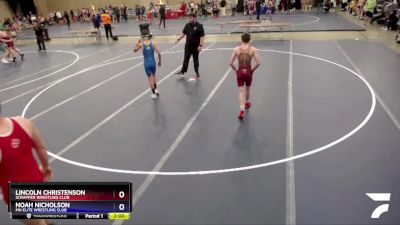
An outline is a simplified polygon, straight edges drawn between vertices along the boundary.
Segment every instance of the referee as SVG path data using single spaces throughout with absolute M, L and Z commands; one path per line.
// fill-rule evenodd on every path
M 159 27 L 160 30 L 161 26 L 163 21 L 163 25 L 164 29 L 166 28 L 165 24 L 166 22 L 166 18 L 165 11 L 166 13 L 165 5 L 161 5 L 159 11 L 160 18 Z
M 180 72 L 176 73 L 179 77 L 183 77 L 187 71 L 190 58 L 193 55 L 194 68 L 196 75 L 189 79 L 189 81 L 196 81 L 200 78 L 199 69 L 199 58 L 198 60 L 199 53 L 202 49 L 204 42 L 204 38 L 205 34 L 204 32 L 203 25 L 197 21 L 196 14 L 192 13 L 189 16 L 189 23 L 186 24 L 181 35 L 179 37 L 176 42 L 177 43 L 186 36 L 186 40 L 184 57 L 184 61 Z

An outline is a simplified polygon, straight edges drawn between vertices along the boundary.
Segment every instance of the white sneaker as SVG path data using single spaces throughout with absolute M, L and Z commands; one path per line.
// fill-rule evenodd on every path
M 190 82 L 197 82 L 199 78 L 197 78 L 193 76 L 194 77 L 192 77 L 189 79 L 187 80 Z
M 159 97 L 155 94 L 152 94 L 151 97 L 153 99 L 157 99 Z
M 155 93 L 158 97 L 160 93 L 159 93 L 158 89 L 155 89 Z
M 11 63 L 6 59 L 4 58 L 0 61 L 5 64 Z

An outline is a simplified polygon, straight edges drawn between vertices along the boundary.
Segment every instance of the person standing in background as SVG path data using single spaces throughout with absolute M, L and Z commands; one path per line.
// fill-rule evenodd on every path
M 166 27 L 165 23 L 166 23 L 165 5 L 161 5 L 159 11 L 160 20 L 159 25 L 159 30 L 161 27 L 162 22 L 163 24 L 164 30 Z
M 139 5 L 136 5 L 135 8 L 136 17 L 137 21 L 140 21 L 141 19 L 141 10 Z
M 159 7 L 159 5 L 154 5 L 153 8 L 152 12 L 153 10 L 153 17 L 154 19 L 158 19 Z
M 71 24 L 69 15 L 67 12 L 68 11 L 64 11 L 64 18 L 66 23 L 68 27 L 69 30 L 70 28 L 70 22 Z
M 255 7 L 255 0 L 248 0 L 248 8 L 249 18 L 251 21 L 252 17 L 253 13 L 254 13 Z
M 226 0 L 221 0 L 220 5 L 221 12 L 221 16 L 226 16 L 226 7 L 227 3 Z
M 341 11 L 346 11 L 347 7 L 348 0 L 342 0 L 341 3 Z
M 324 4 L 324 0 L 316 0 L 317 4 L 317 12 L 321 13 L 322 11 L 323 13 Z
M 32 13 L 30 10 L 26 16 L 26 18 L 27 18 L 29 23 L 32 24 L 33 24 L 32 17 L 34 17 L 33 13 Z
M 71 18 L 73 22 L 77 22 L 75 21 L 74 12 L 71 8 L 70 13 L 70 18 Z
M 118 23 L 120 22 L 121 15 L 120 10 L 118 6 L 114 6 L 116 7 L 113 7 L 113 12 Z
M 267 11 L 265 17 L 266 20 L 272 21 L 272 14 L 276 13 L 275 12 L 275 4 L 274 0 L 267 0 L 266 4 L 267 6 Z
M 372 19 L 376 5 L 377 5 L 377 1 L 375 0 L 367 0 L 365 5 L 364 5 L 363 9 L 365 13 L 364 22 L 364 26 L 368 24 L 372 21 Z
M 238 2 L 236 1 L 238 0 L 230 0 L 231 8 L 231 12 L 232 12 L 231 16 L 235 16 Z
M 60 11 L 57 11 L 56 14 L 57 19 L 57 23 L 59 23 L 60 19 L 61 21 L 63 17 Z
M 101 20 L 102 19 L 105 31 L 107 40 L 108 40 L 110 35 L 111 39 L 113 37 L 111 23 L 111 17 L 107 12 L 106 14 L 106 10 L 103 10 L 103 12 L 101 16 Z
M 127 8 L 126 4 L 123 4 L 122 9 L 122 16 L 126 22 L 127 20 L 128 22 L 128 17 L 127 12 L 128 8 Z
M 146 10 L 145 6 L 141 6 L 141 20 L 145 20 L 146 16 Z
M 200 6 L 201 10 L 201 14 L 204 19 L 207 19 L 208 14 L 206 6 L 206 1 L 202 1 Z
M 256 8 L 257 18 L 255 19 L 260 20 L 261 6 L 262 3 L 261 0 L 256 0 L 255 4 Z
M 97 38 L 100 39 L 101 35 L 100 34 L 100 18 L 95 14 L 93 14 L 91 19 L 93 24 L 94 28 L 98 30 L 98 34 Z
M 192 0 L 189 4 L 189 13 L 195 13 L 194 10 L 194 6 L 195 6 Z
M 183 13 L 183 17 L 185 17 L 186 13 L 187 7 L 186 3 L 183 1 L 180 7 L 180 9 Z

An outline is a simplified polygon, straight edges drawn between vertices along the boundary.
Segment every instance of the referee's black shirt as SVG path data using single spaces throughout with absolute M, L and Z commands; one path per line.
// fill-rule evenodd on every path
M 183 34 L 187 35 L 186 36 L 186 47 L 198 47 L 200 44 L 200 38 L 205 36 L 204 29 L 202 24 L 197 22 L 193 23 L 187 23 L 183 30 Z
M 161 19 L 165 19 L 165 7 L 163 6 L 162 5 L 159 11 L 160 15 L 160 17 Z

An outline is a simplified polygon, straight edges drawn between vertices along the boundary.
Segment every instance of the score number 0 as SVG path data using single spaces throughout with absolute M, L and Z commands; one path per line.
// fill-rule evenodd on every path
M 120 199 L 123 199 L 125 196 L 125 192 L 124 191 L 120 191 L 118 195 Z M 118 207 L 120 211 L 123 211 L 125 209 L 125 205 L 123 204 L 119 204 L 119 207 Z

